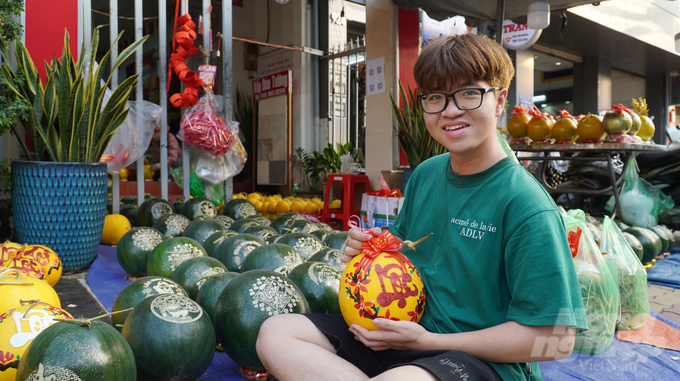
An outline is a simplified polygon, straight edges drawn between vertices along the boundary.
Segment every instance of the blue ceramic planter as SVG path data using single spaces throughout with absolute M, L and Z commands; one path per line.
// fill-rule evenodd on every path
M 74 270 L 86 268 L 94 261 L 102 234 L 106 212 L 107 192 L 107 167 L 105 163 L 67 163 L 24 161 L 12 161 L 11 168 L 13 185 L 12 190 L 12 204 L 16 231 L 19 243 L 44 245 L 54 250 L 61 259 L 64 270 Z

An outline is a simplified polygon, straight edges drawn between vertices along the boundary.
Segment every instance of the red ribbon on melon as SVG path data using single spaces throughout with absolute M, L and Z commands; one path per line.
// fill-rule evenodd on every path
M 198 100 L 198 88 L 203 85 L 203 81 L 199 77 L 196 72 L 190 70 L 187 66 L 185 60 L 190 56 L 197 54 L 198 50 L 194 45 L 195 40 L 197 36 L 195 31 L 196 25 L 192 20 L 190 15 L 186 14 L 178 18 L 177 17 L 180 1 L 177 1 L 175 17 L 175 29 L 177 29 L 173 37 L 173 46 L 174 50 L 170 57 L 169 63 L 168 80 L 167 88 L 169 89 L 172 72 L 175 72 L 179 80 L 185 83 L 185 88 L 183 93 L 177 93 L 172 95 L 169 99 L 171 104 L 175 107 L 189 107 L 195 105 Z M 179 29 L 176 28 L 178 22 L 181 25 Z

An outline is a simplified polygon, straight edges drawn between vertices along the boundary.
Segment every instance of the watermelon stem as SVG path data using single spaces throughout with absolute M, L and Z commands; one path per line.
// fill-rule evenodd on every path
M 212 274 L 204 276 L 199 279 L 188 286 L 191 287 L 192 287 L 198 284 L 200 281 L 215 277 L 219 277 L 223 275 L 225 275 L 221 273 L 219 274 Z
M 33 285 L 32 283 L 18 282 L 0 282 L 0 285 Z
M 55 321 L 71 323 L 76 323 L 82 326 L 86 326 L 90 328 L 93 321 L 97 320 L 116 314 L 131 311 L 135 308 L 133 307 L 124 310 L 116 311 L 98 316 L 93 318 L 87 319 L 72 319 L 54 318 Z
M 408 241 L 410 240 L 403 241 L 404 246 L 405 246 L 410 250 L 416 251 L 416 246 L 426 239 L 433 235 L 433 233 L 431 233 L 426 236 L 414 242 Z
M 0 272 L 0 277 L 2 277 L 6 276 L 6 274 L 14 272 L 17 278 L 17 279 L 21 279 L 21 273 L 17 270 L 13 268 L 5 268 L 1 266 L 0 267 L 1 267 L 5 269 Z

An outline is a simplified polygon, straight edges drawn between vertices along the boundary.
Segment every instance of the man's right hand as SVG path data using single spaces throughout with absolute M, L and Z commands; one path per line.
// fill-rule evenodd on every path
M 350 261 L 352 257 L 358 255 L 363 250 L 362 242 L 366 242 L 375 237 L 368 233 L 363 232 L 361 229 L 355 228 L 351 228 L 348 232 L 348 236 L 345 243 L 344 255 L 340 258 L 341 262 L 346 263 Z M 377 237 L 382 233 L 382 229 L 376 227 L 369 230 Z

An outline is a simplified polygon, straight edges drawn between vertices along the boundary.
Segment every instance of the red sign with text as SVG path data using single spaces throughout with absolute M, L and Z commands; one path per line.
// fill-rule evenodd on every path
M 292 70 L 287 70 L 257 79 L 252 82 L 253 92 L 253 100 L 257 101 L 275 96 L 292 92 Z

